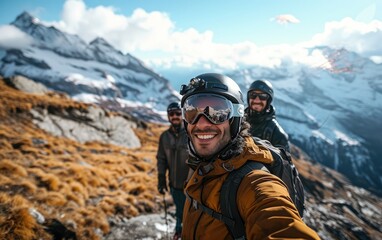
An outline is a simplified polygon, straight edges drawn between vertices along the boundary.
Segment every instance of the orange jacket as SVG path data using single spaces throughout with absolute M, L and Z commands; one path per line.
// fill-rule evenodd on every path
M 255 170 L 244 177 L 238 189 L 237 198 L 237 205 L 245 226 L 247 239 L 320 239 L 316 232 L 307 226 L 302 220 L 290 197 L 285 184 L 276 176 L 261 170 Z M 220 196 L 220 190 L 224 181 L 228 175 L 227 169 L 238 168 L 243 165 L 247 161 L 258 161 L 264 163 L 271 163 L 273 159 L 269 150 L 255 144 L 251 138 L 246 138 L 246 146 L 240 155 L 232 159 L 224 161 L 220 159 L 215 160 L 212 164 L 212 170 L 200 176 L 200 164 L 187 183 L 185 190 L 189 196 L 217 212 L 221 212 L 219 200 Z M 195 209 L 188 198 L 184 207 L 183 222 L 182 239 L 186 240 L 193 239 L 233 239 L 224 223 L 210 216 L 199 209 Z

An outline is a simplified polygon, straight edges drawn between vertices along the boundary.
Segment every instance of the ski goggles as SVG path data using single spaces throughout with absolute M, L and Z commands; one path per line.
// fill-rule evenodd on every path
M 182 116 L 185 121 L 190 124 L 195 124 L 203 114 L 211 123 L 216 124 L 220 124 L 229 119 L 233 117 L 244 117 L 244 104 L 235 104 L 226 98 L 220 95 L 212 94 L 196 94 L 191 96 L 185 100 L 182 109 Z
M 253 91 L 249 93 L 249 98 L 254 99 L 256 99 L 256 97 L 259 97 L 259 99 L 265 101 L 263 100 L 268 100 L 269 96 L 267 93 L 257 93 Z

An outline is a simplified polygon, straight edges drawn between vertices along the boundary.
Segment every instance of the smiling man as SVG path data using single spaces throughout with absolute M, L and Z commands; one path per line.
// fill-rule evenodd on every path
M 185 198 L 183 191 L 183 189 L 189 169 L 186 163 L 188 157 L 187 138 L 186 132 L 183 126 L 180 105 L 178 102 L 171 102 L 167 108 L 167 116 L 171 126 L 165 131 L 160 136 L 157 154 L 158 182 L 158 189 L 159 193 L 164 194 L 168 190 L 167 185 L 166 174 L 168 171 L 168 183 L 170 190 L 176 209 L 175 215 L 176 219 L 175 233 L 172 240 L 176 240 L 180 238 L 182 230 L 182 217 Z
M 276 120 L 276 116 L 275 109 L 272 104 L 272 101 L 274 96 L 274 92 L 272 84 L 266 80 L 255 80 L 250 86 L 247 95 L 248 106 L 245 110 L 246 116 L 246 120 L 250 123 L 251 127 L 249 131 L 252 136 L 267 140 L 274 146 L 283 148 L 288 151 L 290 151 L 290 148 L 287 134 Z
M 201 157 L 209 158 L 214 154 L 213 150 L 219 150 L 223 148 L 230 139 L 230 125 L 228 121 L 225 121 L 227 117 L 225 111 L 230 109 L 231 102 L 221 96 L 212 94 L 200 94 L 189 97 L 184 103 L 185 109 L 189 109 L 185 113 L 186 119 L 194 118 L 191 124 L 186 124 L 190 133 L 189 136 L 195 149 Z M 210 121 L 206 118 L 202 118 L 200 112 L 210 115 Z M 217 125 L 211 125 L 211 121 L 217 122 L 221 123 Z M 192 124 L 194 122 L 198 122 L 198 124 Z
M 268 149 L 257 144 L 247 131 L 249 127 L 248 123 L 243 120 L 244 112 L 243 97 L 239 86 L 229 77 L 214 73 L 206 73 L 191 79 L 189 85 L 182 85 L 180 93 L 183 97 L 181 101 L 182 115 L 188 138 L 188 144 L 190 155 L 188 164 L 194 171 L 188 180 L 185 190 L 187 199 L 184 209 L 182 239 L 233 239 L 234 235 L 226 224 L 235 224 L 221 213 L 220 195 L 222 186 L 230 173 L 244 166 L 249 162 L 259 162 L 263 164 L 271 164 L 273 160 L 272 155 Z M 237 191 L 229 194 L 236 194 L 238 210 L 245 227 L 245 236 L 240 236 L 246 239 L 319 239 L 318 235 L 304 223 L 290 197 L 286 186 L 281 179 L 266 171 L 255 169 L 243 177 Z

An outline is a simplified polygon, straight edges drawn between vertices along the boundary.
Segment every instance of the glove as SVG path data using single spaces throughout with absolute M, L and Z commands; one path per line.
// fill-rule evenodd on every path
M 167 187 L 166 178 L 164 174 L 159 174 L 158 177 L 158 190 L 160 194 L 164 194 L 166 190 L 167 191 L 168 191 Z

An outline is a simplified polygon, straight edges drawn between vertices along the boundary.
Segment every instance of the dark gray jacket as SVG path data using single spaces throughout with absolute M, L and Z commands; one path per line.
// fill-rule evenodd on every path
M 157 159 L 158 175 L 162 174 L 166 174 L 167 169 L 169 172 L 169 185 L 174 188 L 182 190 L 187 177 L 189 168 L 186 163 L 189 155 L 188 150 L 187 139 L 187 135 L 185 130 L 182 126 L 178 134 L 174 132 L 171 127 L 162 133 L 160 137 L 158 150 L 157 155 Z

